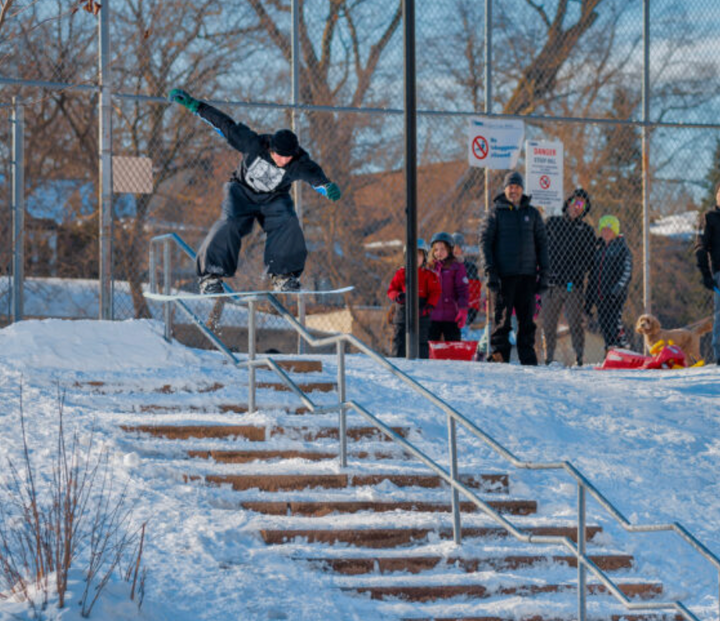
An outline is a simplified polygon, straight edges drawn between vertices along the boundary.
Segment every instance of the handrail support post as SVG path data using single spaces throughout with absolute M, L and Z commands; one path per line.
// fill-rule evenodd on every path
M 248 359 L 251 361 L 256 359 L 256 331 L 255 300 L 248 300 Z M 255 365 L 250 365 L 248 371 L 249 384 L 248 387 L 248 413 L 254 413 L 256 409 L 256 383 L 255 379 L 256 373 Z
M 340 456 L 341 467 L 347 468 L 347 414 L 344 404 L 346 400 L 345 352 L 345 342 L 340 339 L 337 343 L 337 372 L 338 396 L 340 405 L 339 416 L 339 426 Z
M 163 292 L 167 295 L 171 295 L 171 285 L 172 279 L 171 275 L 172 265 L 172 250 L 169 239 L 165 239 L 163 245 L 163 263 L 164 267 L 163 284 Z M 164 337 L 167 342 L 171 341 L 172 337 L 172 303 L 169 301 L 164 303 L 164 318 L 165 326 Z
M 454 481 L 459 481 L 458 472 L 457 445 L 457 433 L 456 422 L 454 418 L 448 414 L 448 436 L 450 460 L 450 475 Z M 451 504 L 453 527 L 453 539 L 456 544 L 460 544 L 462 539 L 459 495 L 456 488 L 452 486 L 451 493 Z

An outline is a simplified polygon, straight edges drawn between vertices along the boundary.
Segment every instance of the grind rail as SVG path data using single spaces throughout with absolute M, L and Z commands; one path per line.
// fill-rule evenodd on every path
M 662 602 L 632 602 L 618 587 L 586 554 L 586 502 L 588 493 L 629 533 L 673 531 L 717 569 L 720 590 L 720 559 L 682 525 L 677 522 L 662 524 L 632 524 L 570 461 L 534 462 L 522 460 L 432 392 L 406 374 L 381 355 L 352 335 L 342 333 L 324 337 L 313 336 L 278 300 L 271 292 L 258 294 L 239 294 L 234 300 L 248 306 L 248 351 L 246 360 L 238 359 L 182 299 L 164 302 L 165 339 L 170 340 L 172 336 L 172 304 L 176 305 L 236 368 L 247 368 L 249 380 L 248 413 L 256 410 L 256 368 L 266 368 L 274 372 L 288 388 L 314 413 L 339 411 L 339 456 L 342 468 L 347 467 L 347 411 L 354 411 L 427 466 L 450 486 L 454 542 L 461 543 L 460 495 L 464 496 L 517 540 L 525 543 L 563 546 L 577 559 L 578 575 L 578 621 L 586 621 L 586 578 L 589 570 L 627 610 L 673 610 L 689 621 L 701 621 L 682 601 Z M 577 544 L 567 537 L 527 534 L 495 510 L 461 482 L 458 476 L 457 425 L 485 443 L 489 448 L 518 469 L 535 470 L 562 470 L 574 480 L 577 486 Z M 449 462 L 447 470 L 380 420 L 356 401 L 347 399 L 345 368 L 345 354 L 348 345 L 364 354 L 444 412 L 447 418 Z M 271 357 L 257 358 L 256 343 L 256 304 L 259 300 L 269 305 L 313 348 L 336 344 L 339 403 L 320 407 L 296 385 L 285 371 Z M 175 245 L 191 260 L 195 261 L 195 252 L 178 234 L 171 233 L 152 238 L 150 244 L 150 292 L 158 293 L 157 273 L 159 266 L 157 250 L 161 244 L 163 251 L 163 293 L 171 295 L 172 249 Z M 226 292 L 233 292 L 225 283 Z

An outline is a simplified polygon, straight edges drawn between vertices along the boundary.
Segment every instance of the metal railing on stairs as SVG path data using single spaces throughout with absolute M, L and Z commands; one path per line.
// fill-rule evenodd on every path
M 256 408 L 255 369 L 263 367 L 273 371 L 292 392 L 314 413 L 339 411 L 339 456 L 342 467 L 347 467 L 347 412 L 353 410 L 422 462 L 450 486 L 454 542 L 460 543 L 462 536 L 459 498 L 461 494 L 501 526 L 518 541 L 531 544 L 560 545 L 568 549 L 577 560 L 578 574 L 578 621 L 586 621 L 586 585 L 587 571 L 594 575 L 627 610 L 673 610 L 688 620 L 701 621 L 682 601 L 662 602 L 632 602 L 609 577 L 586 555 L 586 502 L 588 493 L 629 533 L 673 531 L 718 570 L 718 584 L 720 590 L 720 559 L 682 525 L 677 522 L 666 524 L 632 524 L 570 461 L 548 462 L 534 462 L 522 460 L 440 398 L 351 334 L 337 334 L 325 337 L 314 337 L 270 292 L 258 294 L 239 294 L 235 299 L 248 307 L 248 351 L 246 360 L 238 359 L 187 305 L 182 299 L 166 302 L 164 308 L 165 338 L 170 340 L 172 335 L 171 303 L 181 309 L 211 342 L 238 368 L 247 368 L 249 380 L 248 412 L 254 412 Z M 577 544 L 568 537 L 526 534 L 462 483 L 458 475 L 457 430 L 458 424 L 515 467 L 528 470 L 562 470 L 574 480 L 577 486 Z M 347 398 L 345 371 L 346 346 L 353 347 L 398 378 L 410 388 L 430 401 L 447 415 L 449 466 L 447 470 L 356 402 Z M 338 403 L 322 407 L 314 403 L 271 357 L 257 358 L 255 313 L 258 300 L 267 303 L 313 348 L 335 344 L 337 352 Z M 171 249 L 173 243 L 194 262 L 196 253 L 176 233 L 153 237 L 150 246 L 150 292 L 158 292 L 157 273 L 159 265 L 156 254 L 158 245 L 163 245 L 163 293 L 171 294 Z

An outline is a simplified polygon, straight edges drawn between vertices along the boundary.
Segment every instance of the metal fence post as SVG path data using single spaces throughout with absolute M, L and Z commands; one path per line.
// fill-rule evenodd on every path
M 651 274 L 650 266 L 651 256 L 650 233 L 650 170 L 649 163 L 650 139 L 649 135 L 650 93 L 650 0 L 643 0 L 643 72 L 642 95 L 642 185 L 643 217 L 643 300 L 644 312 L 650 313 L 652 309 Z
M 166 239 L 163 243 L 164 265 L 163 292 L 167 295 L 171 294 L 172 272 L 172 250 L 170 240 Z M 172 316 L 173 306 L 172 302 L 168 301 L 164 303 L 165 338 L 169 342 L 172 338 Z
M 155 242 L 151 238 L 149 246 L 149 264 L 148 262 L 149 270 L 149 286 L 150 292 L 155 293 L 157 292 L 157 267 L 156 250 L 156 246 Z
M 22 320 L 24 311 L 24 243 L 25 239 L 24 168 L 24 113 L 20 97 L 13 97 L 11 123 L 12 129 L 12 247 L 13 284 L 12 289 L 12 318 L 14 322 Z
M 457 439 L 456 422 L 454 418 L 448 414 L 448 436 L 450 459 L 450 473 L 453 480 L 458 481 Z M 462 536 L 461 529 L 459 495 L 456 488 L 452 486 L 451 495 L 451 502 L 453 525 L 453 537 L 456 544 L 461 543 Z
M 253 361 L 256 357 L 256 352 L 255 301 L 251 299 L 248 303 L 248 360 Z M 248 372 L 249 383 L 248 388 L 248 413 L 254 413 L 256 408 L 256 383 L 255 379 L 256 373 L 255 365 L 249 365 Z
M 112 130 L 111 87 L 109 22 L 110 0 L 103 0 L 98 26 L 99 50 L 98 68 L 100 89 L 99 100 L 99 188 L 99 274 L 100 278 L 99 289 L 99 319 L 113 320 L 112 250 Z
M 577 498 L 578 508 L 578 519 L 577 546 L 578 554 L 586 555 L 586 492 L 582 483 L 578 483 L 578 494 Z M 578 621 L 586 621 L 586 569 L 584 564 L 578 557 Z
M 300 11 L 299 0 L 292 0 L 291 5 L 292 20 L 291 39 L 291 81 L 292 91 L 291 95 L 292 111 L 291 117 L 292 121 L 292 129 L 300 140 L 301 134 L 299 124 L 297 107 L 300 102 L 299 88 L 300 84 L 299 76 L 300 54 L 300 38 L 299 34 L 300 26 Z M 304 229 L 303 222 L 303 203 L 302 184 L 296 182 L 293 186 L 293 195 L 298 219 L 301 229 Z M 304 328 L 306 324 L 306 301 L 304 296 L 299 296 L 297 301 L 298 315 L 298 320 Z M 307 347 L 305 340 L 298 333 L 297 344 L 298 355 L 306 353 Z
M 347 416 L 344 404 L 346 400 L 345 363 L 345 345 L 344 341 L 337 341 L 337 347 L 338 367 L 337 371 L 338 391 L 338 396 L 340 404 L 339 421 L 340 457 L 340 461 L 343 468 L 347 467 Z
M 492 27 L 492 0 L 485 0 L 484 47 L 485 64 L 484 79 L 484 111 L 486 115 L 492 114 Z M 489 358 L 491 350 L 490 343 L 491 317 L 491 310 L 490 297 L 486 292 L 486 302 L 485 306 L 486 316 L 485 336 L 486 342 L 486 357 Z M 484 168 L 484 210 L 486 215 L 489 210 L 491 201 L 490 180 L 490 169 Z

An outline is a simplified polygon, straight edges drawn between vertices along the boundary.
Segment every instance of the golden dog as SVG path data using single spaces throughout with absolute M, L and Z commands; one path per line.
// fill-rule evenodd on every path
M 635 329 L 637 333 L 644 335 L 644 342 L 649 351 L 657 341 L 663 341 L 667 344 L 671 341 L 682 350 L 691 359 L 691 363 L 695 363 L 701 360 L 700 349 L 700 336 L 712 330 L 712 320 L 708 318 L 689 328 L 669 329 L 663 329 L 658 319 L 651 314 L 643 314 L 637 320 Z

